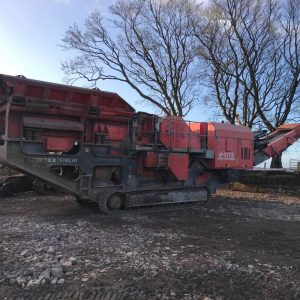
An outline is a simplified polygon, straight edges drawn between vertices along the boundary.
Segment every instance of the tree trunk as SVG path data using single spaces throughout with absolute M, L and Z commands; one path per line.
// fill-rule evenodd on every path
M 272 156 L 272 160 L 271 163 L 270 168 L 282 168 L 282 153 L 280 153 L 278 154 L 273 157 Z

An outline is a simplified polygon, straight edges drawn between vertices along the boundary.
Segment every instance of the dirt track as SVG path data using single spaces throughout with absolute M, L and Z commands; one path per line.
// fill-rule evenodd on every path
M 209 211 L 200 207 L 170 211 L 157 212 L 131 211 L 118 217 L 104 216 L 92 208 L 81 209 L 70 196 L 39 197 L 33 194 L 18 195 L 11 198 L 0 198 L 0 299 L 207 299 L 300 299 L 300 198 L 282 196 L 221 191 L 214 198 Z M 63 274 L 54 276 L 54 269 L 61 269 L 64 264 Z M 41 274 L 49 274 L 41 281 Z

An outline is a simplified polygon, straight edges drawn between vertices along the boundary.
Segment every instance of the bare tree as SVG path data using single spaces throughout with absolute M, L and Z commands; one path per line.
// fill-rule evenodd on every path
M 226 19 L 223 18 L 223 11 L 217 6 L 211 6 L 200 16 L 205 16 L 199 20 L 195 19 L 195 34 L 199 42 L 198 49 L 198 53 L 203 63 L 202 78 L 206 83 L 207 91 L 210 93 L 209 100 L 221 110 L 221 114 L 229 122 L 233 124 L 238 122 L 251 128 L 255 123 L 258 117 L 257 112 L 247 86 L 248 80 L 246 73 L 246 68 L 243 56 L 237 43 L 233 38 L 233 32 Z
M 257 125 L 257 121 L 261 121 L 268 130 L 272 131 L 282 124 L 294 118 L 294 112 L 299 101 L 299 57 L 299 1 L 255 0 L 213 0 L 207 10 L 206 17 L 195 30 L 199 43 L 199 56 L 205 64 L 209 80 L 212 84 L 211 93 L 217 100 L 218 104 L 227 120 L 234 123 L 237 115 L 241 117 L 242 124 L 252 127 Z M 272 166 L 281 167 L 281 154 L 272 161 Z
M 85 25 L 81 28 L 76 24 L 70 27 L 66 32 L 63 42 L 65 49 L 77 51 L 77 56 L 63 64 L 63 69 L 71 82 L 79 78 L 83 78 L 93 82 L 100 80 L 115 80 L 127 83 L 132 88 L 145 100 L 153 104 L 166 114 L 182 116 L 188 113 L 198 99 L 198 92 L 196 82 L 196 73 L 193 67 L 195 58 L 195 37 L 192 29 L 190 16 L 198 4 L 193 0 L 119 0 L 110 9 L 110 20 L 105 19 L 99 12 L 95 12 L 87 18 Z
M 282 47 L 282 52 L 286 69 L 286 78 L 283 78 L 283 84 L 286 84 L 286 88 L 283 91 L 282 96 L 283 104 L 280 105 L 277 111 L 277 117 L 280 121 L 278 122 L 281 124 L 291 119 L 294 121 L 299 121 L 299 104 L 299 99 L 300 95 L 299 91 L 300 77 L 300 0 L 288 0 L 285 6 L 283 6 L 280 22 L 282 31 L 282 38 L 283 42 Z

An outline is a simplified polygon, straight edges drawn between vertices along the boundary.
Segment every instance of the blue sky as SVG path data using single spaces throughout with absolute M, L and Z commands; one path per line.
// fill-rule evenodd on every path
M 5 0 L 1 0 L 0 13 L 0 73 L 15 75 L 22 75 L 31 78 L 61 83 L 63 79 L 64 75 L 61 69 L 61 63 L 72 54 L 65 51 L 59 46 L 66 30 L 68 26 L 74 23 L 82 24 L 87 16 L 95 9 L 100 10 L 104 15 L 107 14 L 109 5 L 113 4 L 113 0 Z M 109 82 L 105 81 L 100 84 L 101 89 L 119 93 L 122 97 L 138 110 L 143 110 L 149 112 L 155 112 L 149 106 L 141 105 L 137 94 L 126 85 L 114 82 Z M 194 109 L 187 118 L 197 121 L 207 121 L 209 117 L 207 111 L 200 107 Z M 285 156 L 285 165 L 287 165 L 289 158 L 300 158 L 299 142 L 296 146 L 292 147 L 287 152 Z
M 86 16 L 97 7 L 97 8 L 106 12 L 108 1 L 94 0 L 2 0 L 0 12 L 0 39 L 1 43 L 0 52 L 0 67 L 2 73 L 17 74 L 22 74 L 27 77 L 31 77 L 43 80 L 61 82 L 63 74 L 60 68 L 61 63 L 69 54 L 61 49 L 58 45 L 61 44 L 61 40 L 67 27 L 75 22 L 83 23 Z

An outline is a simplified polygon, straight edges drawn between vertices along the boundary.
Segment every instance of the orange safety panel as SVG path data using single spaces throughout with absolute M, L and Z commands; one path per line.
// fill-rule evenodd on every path
M 188 177 L 188 171 L 189 159 L 189 155 L 187 154 L 183 154 L 171 153 L 173 154 L 169 154 L 168 165 L 169 168 L 172 173 L 176 178 L 178 180 L 186 180 Z
M 200 143 L 199 134 L 196 134 L 191 131 L 187 123 L 180 117 L 168 116 L 161 121 L 160 128 L 160 134 L 159 138 L 161 143 L 167 148 L 191 149 L 200 149 Z

